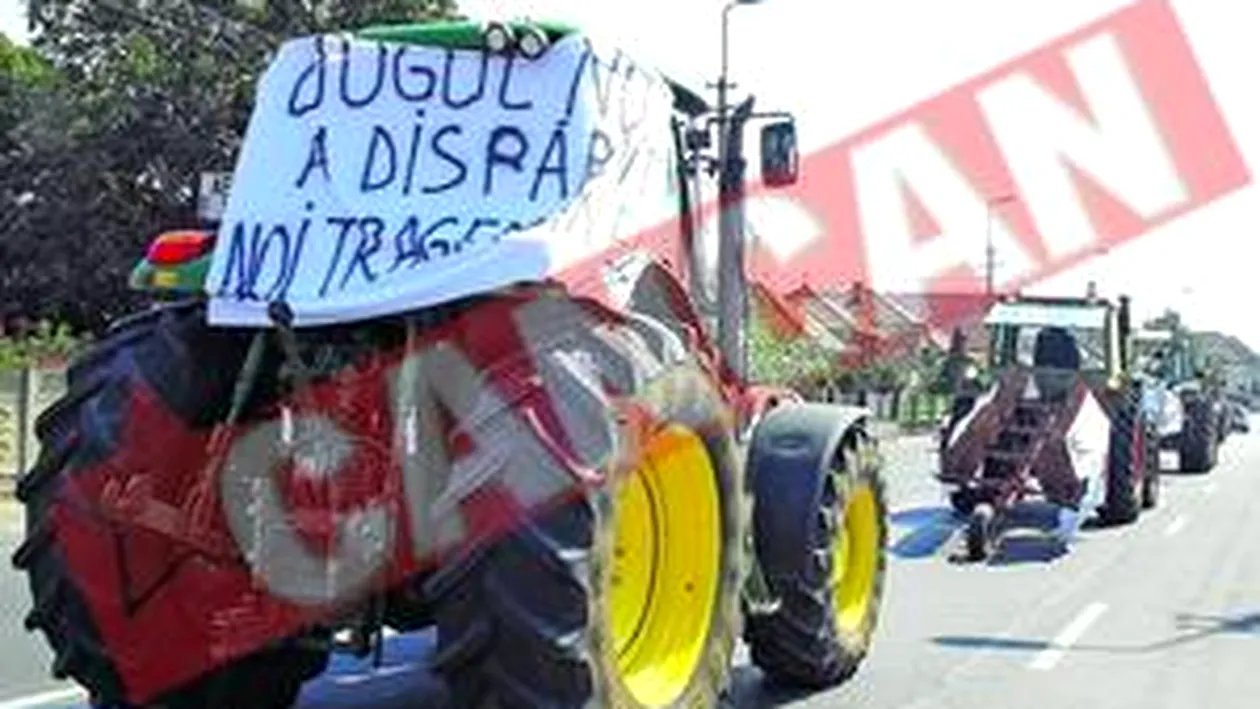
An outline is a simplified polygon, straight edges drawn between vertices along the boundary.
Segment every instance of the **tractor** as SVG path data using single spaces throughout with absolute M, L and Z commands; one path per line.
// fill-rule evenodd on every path
M 53 675 L 80 683 L 97 705 L 194 709 L 289 707 L 335 653 L 376 654 L 386 631 L 435 631 L 434 667 L 457 707 L 713 707 L 728 690 L 732 655 L 741 637 L 769 681 L 818 691 L 849 679 L 870 651 L 883 593 L 888 522 L 878 447 L 866 409 L 806 402 L 794 393 L 745 381 L 744 129 L 761 120 L 761 182 L 770 188 L 797 180 L 798 159 L 792 120 L 753 111 L 753 98 L 716 112 L 699 94 L 560 23 L 459 20 L 296 38 L 281 46 L 261 80 L 220 223 L 163 232 L 136 267 L 130 283 L 153 296 L 148 308 L 117 321 L 67 372 L 68 393 L 38 419 L 41 455 L 17 485 L 29 529 L 12 562 L 29 576 L 33 605 L 25 626 L 43 632 L 55 654 Z M 698 293 L 710 279 L 695 243 L 701 185 L 714 181 L 722 204 L 716 297 Z
M 1191 334 L 1179 325 L 1165 328 L 1145 328 L 1134 334 L 1133 365 L 1147 381 L 1148 396 L 1146 406 L 1157 426 L 1161 450 L 1177 451 L 1181 472 L 1207 473 L 1216 465 L 1219 447 L 1230 430 L 1230 411 L 1221 390 L 1204 369 L 1196 354 Z
M 1080 525 L 1096 513 L 1104 523 L 1127 524 L 1137 520 L 1141 509 L 1156 506 L 1159 492 L 1158 454 L 1151 424 L 1142 414 L 1142 386 L 1124 370 L 1129 342 L 1129 300 L 1122 296 L 1116 304 L 1093 295 L 1083 298 L 1011 295 L 994 304 L 984 320 L 990 336 L 988 371 L 992 381 L 974 381 L 957 396 L 941 444 L 939 480 L 950 489 L 950 502 L 957 513 L 967 519 L 966 550 L 972 561 L 990 556 L 1011 508 L 1029 495 L 1039 495 L 1059 510 L 1058 540 L 1065 546 Z

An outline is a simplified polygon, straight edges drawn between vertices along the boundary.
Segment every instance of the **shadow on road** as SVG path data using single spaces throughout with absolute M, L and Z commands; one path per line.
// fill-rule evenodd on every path
M 986 563 L 990 566 L 1009 566 L 1034 563 L 1049 563 L 1066 555 L 1067 549 L 1055 538 L 1048 536 L 1048 530 L 1038 528 L 1034 530 L 1021 529 L 1016 533 L 1007 532 L 1003 537 L 997 551 Z
M 1035 500 L 1021 503 L 1010 509 L 1002 525 L 993 554 L 980 564 L 991 567 L 1001 567 L 1025 564 L 1044 564 L 1052 562 L 1066 555 L 1068 551 L 1052 534 L 1057 524 L 1057 512 L 1054 506 L 1044 502 Z M 964 550 L 960 548 L 950 555 L 950 561 L 957 564 L 975 563 L 968 561 Z M 959 519 L 956 523 L 960 529 L 966 523 Z
M 1014 507 L 1007 519 L 995 554 L 985 562 L 991 566 L 1006 566 L 1027 563 L 1048 563 L 1064 555 L 1065 551 L 1060 543 L 1048 534 L 1054 529 L 1056 520 L 1054 508 L 1048 505 L 1032 502 Z M 909 528 L 890 548 L 891 554 L 902 559 L 920 559 L 934 557 L 948 545 L 952 547 L 948 558 L 956 563 L 963 563 L 966 557 L 960 545 L 959 532 L 967 523 L 948 506 L 926 506 L 905 509 L 889 515 L 893 528 Z
M 371 658 L 360 660 L 352 656 L 334 655 L 326 673 L 305 685 L 296 709 L 346 709 L 350 707 L 380 709 L 439 709 L 450 706 L 450 700 L 444 683 L 430 671 L 430 665 L 435 645 L 435 637 L 431 630 L 419 633 L 397 636 L 386 640 L 381 667 L 375 667 Z
M 1180 614 L 1176 616 L 1176 625 L 1182 632 L 1169 638 L 1149 643 L 1132 645 L 1078 644 L 1069 648 L 1068 652 L 1093 652 L 1113 654 L 1148 654 L 1224 635 L 1248 635 L 1260 637 L 1260 613 L 1250 613 L 1237 616 L 1220 616 L 1193 614 Z M 933 643 L 941 646 L 967 650 L 991 650 L 1040 651 L 1053 647 L 1052 643 L 1042 640 L 985 636 L 938 636 L 931 639 Z
M 961 521 L 955 518 L 950 508 L 938 506 L 910 508 L 890 514 L 890 524 L 894 527 L 911 528 L 890 549 L 891 553 L 899 558 L 910 559 L 920 559 L 934 556 L 947 543 L 960 527 Z

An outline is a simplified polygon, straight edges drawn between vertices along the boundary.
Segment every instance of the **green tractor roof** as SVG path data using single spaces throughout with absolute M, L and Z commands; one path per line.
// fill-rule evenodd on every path
M 1017 301 L 996 303 L 984 320 L 985 325 L 1021 325 L 1047 327 L 1059 327 L 1085 329 L 1101 329 L 1105 326 L 1111 306 L 1104 301 L 1061 301 L 1045 299 L 1039 300 L 1022 299 Z
M 450 20 L 437 22 L 383 25 L 375 25 L 356 30 L 353 34 L 364 39 L 394 43 L 419 45 L 455 49 L 474 50 L 486 48 L 485 42 L 488 23 L 471 20 Z M 535 29 L 542 31 L 548 41 L 552 42 L 579 31 L 575 26 L 552 21 L 529 22 L 515 21 L 502 24 L 516 35 Z
M 433 22 L 370 26 L 355 31 L 353 35 L 367 40 L 464 50 L 486 49 L 486 36 L 490 23 L 466 19 Z M 542 32 L 549 44 L 580 31 L 577 26 L 557 21 L 518 21 L 500 23 L 516 36 L 535 29 Z M 675 108 L 688 116 L 695 117 L 709 112 L 713 109 L 699 93 L 673 80 L 666 77 L 674 96 Z

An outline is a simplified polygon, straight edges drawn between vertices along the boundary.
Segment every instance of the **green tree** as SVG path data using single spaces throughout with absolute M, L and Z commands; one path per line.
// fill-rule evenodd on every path
M 385 22 L 422 21 L 454 14 L 454 0 L 277 0 L 244 3 L 240 0 L 149 0 L 142 5 L 131 0 L 40 0 L 29 3 L 36 30 L 31 50 L 16 50 L 8 43 L 0 44 L 0 299 L 0 325 L 14 329 L 14 319 L 63 321 L 78 330 L 98 331 L 105 323 L 139 304 L 126 287 L 126 275 L 150 238 L 161 230 L 196 224 L 196 187 L 201 172 L 231 170 L 246 125 L 258 76 L 271 52 L 288 37 Z M 21 101 L 3 100 L 16 91 Z
M 751 318 L 748 331 L 748 347 L 751 378 L 754 382 L 788 387 L 801 385 L 833 373 L 835 360 L 833 356 L 807 336 L 785 337 L 777 334 L 760 318 Z
M 44 365 L 50 365 L 66 361 L 76 354 L 85 343 L 82 337 L 75 336 L 66 325 L 54 325 L 47 321 L 42 321 L 33 327 L 30 332 L 19 338 L 0 339 L 0 372 Z
M 39 103 L 49 92 L 56 80 L 56 74 L 50 64 L 37 52 L 30 48 L 17 45 L 4 35 L 0 33 L 0 155 L 6 154 L 19 147 L 13 132 L 22 123 L 24 118 L 39 110 Z

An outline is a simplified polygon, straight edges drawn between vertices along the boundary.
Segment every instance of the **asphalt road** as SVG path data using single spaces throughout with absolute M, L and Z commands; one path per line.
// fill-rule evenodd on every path
M 1220 465 L 1208 475 L 1165 474 L 1162 504 L 1131 527 L 1085 530 L 1067 555 L 1059 556 L 1036 528 L 1052 523 L 1047 511 L 1029 507 L 993 562 L 978 565 L 957 563 L 950 557 L 958 550 L 957 525 L 944 507 L 941 491 L 931 478 L 931 442 L 924 438 L 903 439 L 887 450 L 892 523 L 891 564 L 883 613 L 872 654 L 854 679 L 838 689 L 810 696 L 793 696 L 773 691 L 739 653 L 733 704 L 738 707 L 844 707 L 848 709 L 1008 709 L 1012 707 L 1115 709 L 1253 709 L 1260 694 L 1260 534 L 1251 533 L 1260 510 L 1260 435 L 1231 437 L 1222 449 Z M 306 688 L 302 709 L 383 709 L 445 706 L 440 689 L 423 670 L 430 639 L 423 636 L 391 639 L 384 672 L 339 659 L 330 674 Z M 0 571 L 0 709 L 49 709 L 80 706 L 65 685 L 46 680 L 48 656 L 38 638 L 26 636 L 19 624 L 28 600 L 22 579 L 6 567 Z M 20 520 L 0 506 L 0 545 L 11 550 Z

